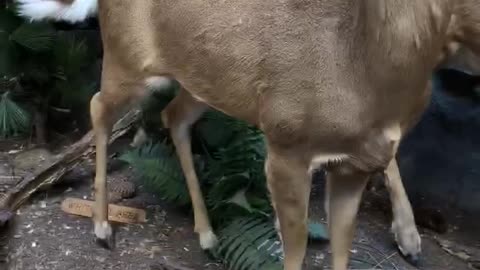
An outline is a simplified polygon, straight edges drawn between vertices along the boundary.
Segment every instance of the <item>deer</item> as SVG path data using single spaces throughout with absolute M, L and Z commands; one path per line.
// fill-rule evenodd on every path
M 325 201 L 334 270 L 347 269 L 357 214 L 363 191 L 370 177 L 377 172 L 385 173 L 394 216 L 392 229 L 402 254 L 415 258 L 421 253 L 421 241 L 395 158 L 400 141 L 418 121 L 428 104 L 431 92 L 430 73 L 460 44 L 478 53 L 480 46 L 480 0 L 389 0 L 381 1 L 325 0 L 201 1 L 129 0 L 17 0 L 20 15 L 34 20 L 50 19 L 77 22 L 91 16 L 98 16 L 104 52 L 100 91 L 91 99 L 90 112 L 96 143 L 95 199 L 93 221 L 95 238 L 105 247 L 113 247 L 114 233 L 108 221 L 106 183 L 107 143 L 113 122 L 125 108 L 132 106 L 149 92 L 149 88 L 160 87 L 175 79 L 182 85 L 181 91 L 159 116 L 170 131 L 188 186 L 193 208 L 194 224 L 202 248 L 209 249 L 215 246 L 217 238 L 213 232 L 193 164 L 189 129 L 209 107 L 256 126 L 265 134 L 267 149 L 265 173 L 284 253 L 284 270 L 301 270 L 307 246 L 307 221 L 312 170 L 316 168 L 325 168 L 327 179 Z
M 477 55 L 467 48 L 458 46 L 460 45 L 455 43 L 450 50 L 449 57 L 446 58 L 440 66 L 440 67 L 444 68 L 453 69 L 469 74 L 473 76 L 480 76 L 480 59 L 478 55 Z

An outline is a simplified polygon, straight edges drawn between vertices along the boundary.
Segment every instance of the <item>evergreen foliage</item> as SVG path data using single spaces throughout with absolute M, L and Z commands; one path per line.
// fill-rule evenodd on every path
M 199 135 L 195 139 L 202 147 L 193 147 L 201 150 L 194 154 L 197 173 L 200 179 L 208 209 L 212 217 L 212 223 L 217 226 L 225 223 L 239 216 L 255 214 L 265 216 L 270 215 L 272 211 L 267 194 L 264 171 L 265 151 L 263 134 L 255 128 L 215 111 L 209 111 L 193 128 L 193 134 Z M 146 187 L 170 202 L 178 203 L 183 205 L 189 203 L 189 197 L 182 170 L 172 144 L 165 137 L 162 142 L 150 142 L 138 148 L 126 152 L 121 158 L 132 165 L 136 170 L 142 182 Z M 223 141 L 224 137 L 230 138 L 229 142 Z
M 10 137 L 19 135 L 23 132 L 28 129 L 29 124 L 30 120 L 28 113 L 16 103 L 9 98 L 9 92 L 6 92 L 1 95 L 0 100 L 0 138 Z
M 41 113 L 45 119 L 56 108 L 64 112 L 72 112 L 85 118 L 88 113 L 88 102 L 98 88 L 97 78 L 99 73 L 99 68 L 96 68 L 96 52 L 88 48 L 84 31 L 65 31 L 59 30 L 52 24 L 44 22 L 27 22 L 16 15 L 16 11 L 14 5 L 2 4 L 0 8 L 0 77 L 4 81 L 16 82 L 8 84 L 2 83 L 0 90 L 2 97 L 0 116 L 2 127 L 0 131 L 0 136 L 5 137 L 27 132 L 30 125 L 26 123 L 32 113 Z
M 142 147 L 128 152 L 122 155 L 121 159 L 131 164 L 137 173 L 146 189 L 156 194 L 160 195 L 162 199 L 182 205 L 189 205 L 190 199 L 180 164 L 176 156 L 172 146 L 160 143 L 155 144 L 149 143 Z
M 278 240 L 277 233 L 271 221 L 267 219 L 257 218 L 243 218 L 236 219 L 220 231 L 220 235 L 219 244 L 213 252 L 215 256 L 221 259 L 228 269 L 245 270 L 279 270 L 283 269 L 281 262 L 283 259 L 283 254 L 280 241 Z

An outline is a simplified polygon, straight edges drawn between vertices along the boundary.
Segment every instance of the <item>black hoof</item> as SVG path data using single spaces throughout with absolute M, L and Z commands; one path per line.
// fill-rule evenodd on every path
M 405 260 L 410 264 L 413 266 L 418 267 L 420 266 L 420 259 L 419 255 L 406 255 L 408 256 L 404 256 Z
M 95 236 L 95 240 L 96 244 L 105 249 L 109 250 L 113 250 L 115 247 L 115 233 L 111 233 L 113 234 L 105 239 L 99 238 Z

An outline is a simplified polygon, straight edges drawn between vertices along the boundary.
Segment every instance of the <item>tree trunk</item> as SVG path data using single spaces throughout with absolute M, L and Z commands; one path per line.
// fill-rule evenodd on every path
M 36 139 L 36 143 L 39 145 L 44 145 L 47 143 L 47 139 L 46 118 L 46 113 L 39 108 L 36 108 L 34 114 L 34 122 Z

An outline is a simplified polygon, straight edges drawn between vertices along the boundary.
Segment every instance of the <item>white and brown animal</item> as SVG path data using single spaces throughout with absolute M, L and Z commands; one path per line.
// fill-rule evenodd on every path
M 193 0 L 174 1 L 158 0 L 18 0 L 21 14 L 34 19 L 50 18 L 75 22 L 98 12 L 104 49 L 104 57 L 101 90 L 91 101 L 91 115 L 96 137 L 97 156 L 95 186 L 94 229 L 96 237 L 109 243 L 112 239 L 112 230 L 107 221 L 106 177 L 107 143 L 112 124 L 122 109 L 144 96 L 149 86 L 163 84 L 172 79 L 179 81 L 184 88 L 162 114 L 162 119 L 169 128 L 188 183 L 194 209 L 195 231 L 199 233 L 201 247 L 210 249 L 217 240 L 212 231 L 192 161 L 189 128 L 209 106 L 258 126 L 267 137 L 268 158 L 265 167 L 285 253 L 284 270 L 301 270 L 306 248 L 308 200 L 311 183 L 311 168 L 323 166 L 327 169 L 327 207 L 334 269 L 339 270 L 347 268 L 356 215 L 363 190 L 371 173 L 386 170 L 394 214 L 393 228 L 401 250 L 406 255 L 417 256 L 420 251 L 420 239 L 394 157 L 400 140 L 416 122 L 428 104 L 431 89 L 429 79 L 434 68 L 440 63 L 454 43 L 463 44 L 477 52 L 480 47 L 480 0 L 385 0 L 381 1 L 335 0 L 247 0 L 243 1 Z

